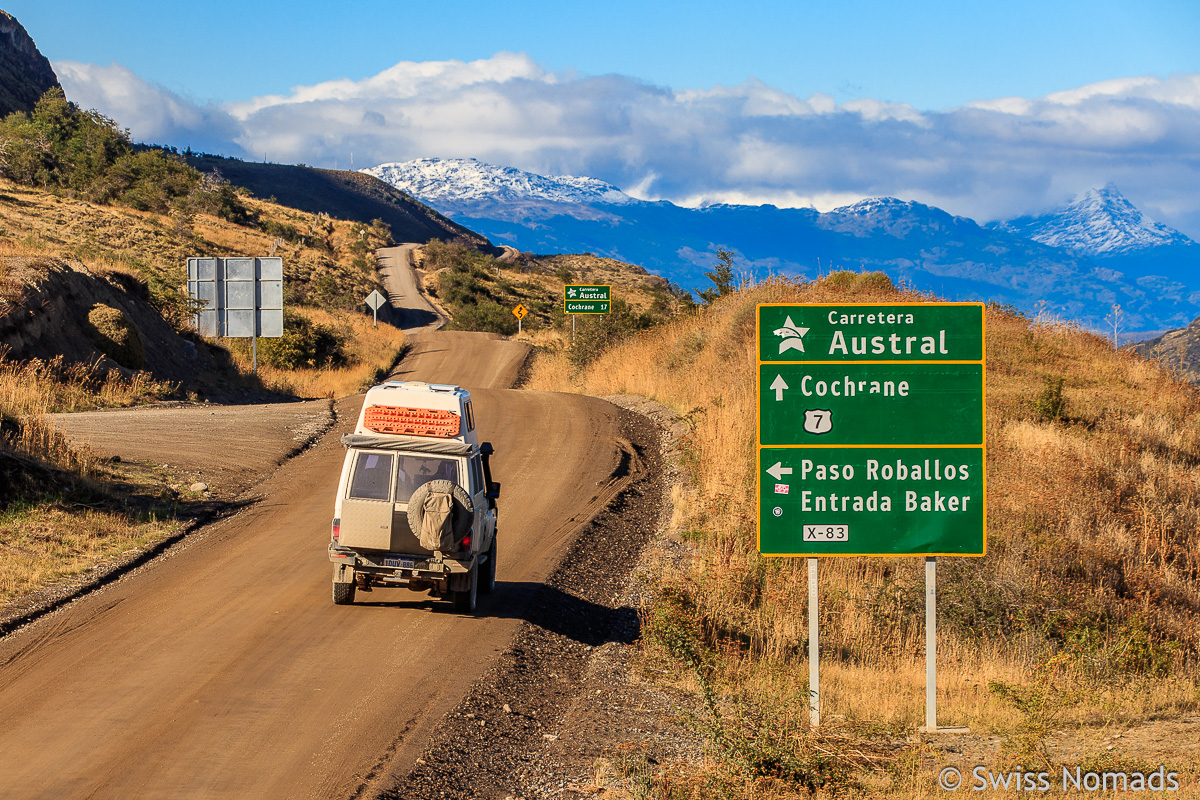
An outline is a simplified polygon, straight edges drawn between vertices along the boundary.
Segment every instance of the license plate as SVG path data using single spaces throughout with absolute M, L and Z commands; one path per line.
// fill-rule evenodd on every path
M 411 569 L 415 568 L 415 560 L 410 558 L 388 557 L 384 557 L 384 566 L 398 568 Z

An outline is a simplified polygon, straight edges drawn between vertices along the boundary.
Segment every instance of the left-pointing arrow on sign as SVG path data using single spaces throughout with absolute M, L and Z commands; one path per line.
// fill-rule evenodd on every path
M 783 397 L 783 391 L 789 388 L 782 376 L 777 374 L 776 378 L 771 384 L 769 388 L 776 392 L 776 401 L 782 401 Z
M 765 471 L 776 479 L 775 480 L 781 480 L 783 475 L 789 475 L 793 473 L 793 468 L 782 466 L 782 462 L 777 462 Z

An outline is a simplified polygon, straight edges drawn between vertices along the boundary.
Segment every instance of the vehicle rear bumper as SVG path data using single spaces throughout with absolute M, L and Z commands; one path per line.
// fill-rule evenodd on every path
M 427 582 L 441 582 L 456 574 L 466 574 L 471 570 L 477 557 L 475 554 L 465 554 L 442 555 L 440 559 L 430 556 L 383 552 L 363 552 L 332 544 L 329 549 L 329 560 L 336 565 L 352 568 L 355 573 L 371 575 L 375 581 L 403 585 L 414 581 Z

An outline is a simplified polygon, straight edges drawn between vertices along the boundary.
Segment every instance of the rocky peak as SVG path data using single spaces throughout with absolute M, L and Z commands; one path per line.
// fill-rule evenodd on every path
M 0 118 L 16 111 L 31 112 L 37 101 L 47 90 L 61 86 L 49 62 L 40 52 L 32 39 L 20 23 L 10 14 L 0 10 Z
M 1185 245 L 1191 242 L 1184 234 L 1152 220 L 1130 202 L 1114 184 L 1110 183 L 1100 189 L 1091 189 L 1074 197 L 1067 203 L 1042 215 L 1015 218 L 1001 223 L 999 227 L 1025 235 L 1044 244 L 1063 248 L 1079 255 L 1090 256 L 1106 256 L 1138 252 L 1166 245 Z

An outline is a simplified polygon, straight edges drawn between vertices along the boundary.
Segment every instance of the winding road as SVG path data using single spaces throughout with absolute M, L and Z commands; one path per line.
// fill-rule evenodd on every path
M 629 461 L 630 444 L 621 440 L 620 410 L 593 397 L 511 390 L 527 353 L 524 346 L 492 335 L 431 330 L 439 318 L 411 286 L 404 248 L 393 249 L 388 286 L 398 320 L 413 333 L 411 349 L 396 377 L 462 385 L 472 390 L 481 437 L 495 443 L 494 475 L 501 483 L 497 593 L 482 600 L 477 616 L 459 616 L 445 603 L 400 588 L 361 593 L 351 607 L 330 603 L 331 566 L 326 556 L 334 494 L 343 457 L 339 436 L 353 427 L 363 396 L 336 402 L 337 423 L 311 449 L 283 464 L 255 489 L 260 501 L 199 533 L 154 562 L 0 640 L 0 795 L 6 798 L 341 798 L 369 795 L 377 782 L 414 762 L 430 734 L 512 639 L 534 590 L 560 559 L 579 528 L 631 479 L 620 465 Z M 108 411 L 102 415 L 118 433 L 137 416 Z M 173 442 L 159 441 L 165 459 Z

